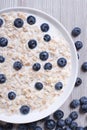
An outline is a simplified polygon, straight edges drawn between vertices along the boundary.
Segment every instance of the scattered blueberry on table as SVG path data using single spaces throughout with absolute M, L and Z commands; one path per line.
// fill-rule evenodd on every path
M 54 120 L 50 119 L 46 120 L 44 124 L 44 128 L 48 130 L 53 130 L 54 129 L 56 124 Z
M 71 34 L 73 37 L 77 37 L 79 34 L 80 36 L 81 30 L 79 27 L 75 27 L 75 29 L 74 27 L 71 33 Z
M 75 87 L 77 87 L 81 85 L 82 83 L 82 79 L 79 77 L 78 76 L 75 83 Z
M 73 108 L 78 108 L 76 107 L 80 106 L 80 101 L 77 99 L 73 99 L 71 103 L 70 102 L 70 107 Z
M 16 18 L 14 22 L 14 26 L 18 28 L 19 28 L 23 27 L 24 21 L 20 18 Z
M 6 123 L 4 127 L 5 129 L 6 130 L 12 130 L 13 128 L 13 124 L 11 123 Z
M 36 23 L 36 18 L 35 17 L 31 15 L 32 16 L 28 16 L 27 19 L 27 23 L 30 25 L 32 25 Z
M 77 51 L 81 49 L 83 47 L 83 43 L 81 41 L 77 41 L 76 40 L 75 45 Z

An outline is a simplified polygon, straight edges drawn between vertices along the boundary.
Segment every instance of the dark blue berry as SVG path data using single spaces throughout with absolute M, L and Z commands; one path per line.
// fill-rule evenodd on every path
M 57 111 L 53 113 L 53 115 L 54 119 L 59 120 L 64 117 L 64 112 L 61 110 L 57 110 Z
M 13 65 L 13 68 L 18 71 L 19 70 L 21 69 L 23 65 L 22 64 L 20 61 L 16 61 Z
M 57 127 L 64 127 L 65 125 L 65 121 L 62 119 L 61 119 L 57 121 Z
M 28 130 L 28 126 L 25 124 L 19 124 L 17 128 L 17 130 Z
M 22 19 L 20 18 L 16 18 L 14 22 L 14 26 L 18 28 L 21 28 L 22 27 L 24 23 Z
M 47 32 L 49 29 L 49 25 L 47 23 L 43 23 L 40 27 L 42 32 Z
M 70 125 L 70 128 L 73 130 L 77 130 L 75 129 L 79 126 L 78 125 L 76 122 L 72 121 Z
M 49 119 L 47 120 L 46 120 L 44 125 L 45 129 L 50 130 L 54 129 L 56 124 L 54 120 L 50 119 Z
M 81 67 L 81 68 L 83 72 L 87 72 L 87 62 L 84 62 Z
M 45 70 L 51 70 L 52 68 L 52 64 L 48 62 L 48 63 L 45 64 L 44 67 Z
M 72 108 L 76 108 L 80 105 L 80 101 L 78 99 L 74 99 L 70 104 L 71 109 Z
M 76 40 L 75 45 L 77 51 L 81 49 L 83 47 L 83 43 L 81 41 L 77 41 Z
M 77 127 L 76 130 L 84 130 L 84 128 L 82 127 Z
M 68 117 L 65 119 L 65 124 L 68 125 L 70 125 L 72 121 L 72 118 Z
M 6 130 L 12 130 L 13 128 L 13 124 L 11 123 L 6 123 L 4 127 L 5 129 Z
M 62 130 L 73 130 L 68 126 L 67 126 Z
M 49 55 L 46 51 L 44 51 L 40 53 L 39 57 L 42 61 L 46 61 L 48 59 Z
M 6 60 L 5 59 L 4 57 L 0 55 L 0 63 L 2 63 Z
M 38 91 L 39 90 L 43 89 L 43 84 L 41 82 L 37 82 L 35 85 L 35 87 Z
M 31 49 L 34 49 L 37 45 L 37 41 L 32 39 L 32 41 L 31 39 L 28 43 L 28 47 Z
M 14 100 L 16 97 L 16 96 L 15 92 L 12 91 L 8 93 L 8 97 L 10 100 Z
M 0 28 L 3 24 L 3 21 L 0 17 Z
M 33 16 L 28 16 L 27 19 L 27 23 L 31 25 L 35 24 L 36 22 L 36 18 Z
M 82 83 L 82 79 L 79 77 L 78 76 L 75 83 L 75 87 L 77 87 L 81 85 Z
M 41 66 L 39 63 L 35 63 L 33 66 L 33 70 L 36 71 L 40 70 Z
M 0 84 L 7 82 L 6 81 L 6 76 L 4 74 L 0 74 Z
M 40 120 L 41 121 L 43 122 L 49 119 L 51 117 L 49 116 L 46 117 Z
M 4 126 L 2 125 L 0 125 L 0 130 L 4 130 Z
M 6 47 L 8 44 L 8 40 L 6 38 L 2 37 L 0 39 L 0 47 Z
M 64 58 L 59 58 L 57 61 L 58 66 L 61 67 L 65 67 L 67 63 L 67 60 Z
M 33 123 L 29 123 L 27 124 L 28 128 L 28 129 L 33 130 L 34 130 L 35 126 L 36 128 L 37 122 L 31 122 Z
M 82 106 L 81 104 L 81 110 L 83 113 L 87 113 L 87 104 L 83 104 Z
M 81 32 L 81 29 L 79 27 L 75 27 L 72 31 L 71 33 L 73 37 L 74 37 L 78 36 Z
M 37 126 L 33 129 L 36 130 L 41 130 L 43 129 L 39 126 Z
M 54 130 L 64 130 L 60 127 L 56 127 L 56 129 Z
M 62 82 L 59 82 L 55 84 L 55 88 L 56 90 L 60 90 L 64 87 L 63 86 Z
M 87 97 L 84 96 L 80 98 L 80 103 L 81 105 L 86 104 L 87 104 Z
M 73 119 L 71 120 L 76 120 L 78 117 L 78 115 L 76 111 L 72 111 L 74 112 L 71 112 L 69 116 Z
M 25 115 L 29 113 L 30 109 L 29 106 L 25 105 L 23 105 L 22 107 L 21 105 L 20 112 Z
M 51 40 L 51 36 L 47 34 L 45 34 L 43 39 L 45 40 L 43 41 L 49 42 Z
M 85 125 L 84 130 L 87 130 L 87 126 L 86 127 Z

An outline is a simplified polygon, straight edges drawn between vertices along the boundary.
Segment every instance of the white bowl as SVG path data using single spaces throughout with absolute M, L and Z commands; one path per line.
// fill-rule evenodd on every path
M 51 114 L 59 108 L 67 99 L 71 93 L 73 89 L 76 79 L 78 70 L 78 64 L 77 53 L 73 42 L 71 37 L 68 32 L 60 22 L 59 22 L 54 18 L 43 12 L 42 11 L 30 8 L 21 7 L 17 7 L 15 8 L 11 8 L 5 9 L 0 11 L 0 15 L 2 13 L 13 11 L 23 11 L 29 13 L 34 14 L 47 20 L 57 28 L 58 28 L 58 29 L 62 34 L 66 40 L 67 40 L 70 45 L 71 53 L 72 57 L 71 57 L 72 62 L 72 66 L 71 75 L 69 79 L 69 81 L 67 87 L 65 87 L 64 91 L 59 95 L 57 100 L 46 109 L 40 112 L 39 111 L 35 111 L 31 113 L 30 113 L 27 115 L 20 115 L 22 114 L 17 115 L 13 115 L 9 116 L 4 113 L 0 114 L 0 120 L 3 121 L 14 123 L 24 123 L 33 122 L 41 119 Z

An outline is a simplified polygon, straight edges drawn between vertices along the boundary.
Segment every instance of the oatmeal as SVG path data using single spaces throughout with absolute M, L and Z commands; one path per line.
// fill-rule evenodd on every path
M 70 50 L 69 45 L 67 42 L 58 30 L 52 25 L 47 21 L 34 15 L 31 15 L 27 13 L 21 12 L 17 12 L 13 11 L 15 12 L 4 13 L 0 15 L 0 112 L 4 111 L 9 114 L 13 113 L 17 113 L 26 114 L 35 110 L 41 111 L 46 108 L 55 101 L 55 100 L 62 92 L 64 87 L 66 87 L 69 78 L 71 73 L 71 54 Z

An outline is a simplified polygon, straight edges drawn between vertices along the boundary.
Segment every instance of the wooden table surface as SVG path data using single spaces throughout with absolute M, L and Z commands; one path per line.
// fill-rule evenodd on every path
M 78 52 L 80 56 L 79 63 L 79 71 L 78 75 L 82 78 L 82 85 L 80 87 L 74 88 L 74 89 L 72 93 L 69 97 L 68 99 L 61 108 L 65 112 L 65 116 L 66 118 L 71 111 L 72 111 L 69 107 L 69 103 L 70 103 L 72 99 L 77 99 L 84 95 L 87 96 L 87 73 L 82 72 L 80 68 L 81 68 L 81 64 L 85 61 L 87 61 L 87 0 L 0 0 L 0 9 L 2 9 L 10 7 L 23 6 L 30 7 L 42 10 L 56 18 L 58 20 L 65 26 L 67 30 L 71 33 L 72 28 L 76 26 L 80 27 L 82 31 L 81 35 L 76 38 L 73 38 L 74 41 L 79 40 L 83 41 L 84 47 Z M 80 125 L 84 126 L 87 125 L 87 115 L 85 114 L 79 114 L 79 117 L 77 121 L 79 124 Z M 78 109 L 75 110 L 78 111 Z

